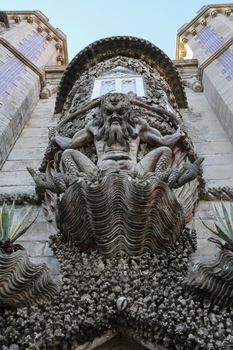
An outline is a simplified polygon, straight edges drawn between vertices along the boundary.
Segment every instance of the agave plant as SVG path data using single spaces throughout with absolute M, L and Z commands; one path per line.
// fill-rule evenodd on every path
M 218 240 L 211 238 L 209 240 L 215 243 L 221 247 L 225 247 L 231 250 L 233 250 L 233 204 L 231 203 L 230 202 L 230 207 L 228 210 L 226 207 L 222 202 L 221 205 L 222 209 L 222 213 L 221 214 L 215 205 L 214 208 L 215 214 L 217 221 L 215 225 L 216 230 L 214 230 L 207 225 L 202 221 L 203 225 L 209 230 L 216 235 L 225 241 L 224 245 Z
M 189 292 L 196 295 L 199 300 L 209 300 L 211 304 L 232 305 L 233 301 L 233 205 L 232 203 L 228 209 L 222 202 L 220 211 L 215 205 L 214 210 L 216 217 L 215 230 L 206 225 L 202 220 L 202 222 L 209 230 L 223 240 L 225 241 L 223 243 L 213 237 L 208 239 L 218 245 L 221 249 L 216 257 L 195 265 L 193 271 L 191 271 L 187 279 L 186 285 Z
M 29 229 L 36 219 L 38 215 L 32 216 L 33 208 L 28 208 L 20 217 L 16 215 L 14 203 L 10 206 L 9 206 L 4 203 L 0 211 L 0 308 L 7 308 L 29 306 L 33 303 L 37 303 L 49 299 L 58 293 L 59 284 L 51 279 L 47 265 L 43 264 L 36 265 L 32 263 L 26 251 L 20 244 L 12 244 Z
M 38 213 L 34 218 L 29 220 L 32 214 L 33 208 L 29 208 L 25 211 L 21 217 L 17 216 L 16 214 L 14 202 L 10 207 L 4 202 L 2 207 L 0 209 L 0 249 L 3 253 L 7 253 L 9 254 L 17 250 L 24 248 L 18 244 L 16 245 L 12 243 L 26 232 L 36 220 Z

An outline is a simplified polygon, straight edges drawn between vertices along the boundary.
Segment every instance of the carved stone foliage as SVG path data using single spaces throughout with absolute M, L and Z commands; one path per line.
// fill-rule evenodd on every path
M 4 254 L 0 252 L 0 307 L 8 307 L 12 308 L 25 306 L 29 306 L 34 303 L 38 303 L 50 298 L 58 293 L 58 285 L 51 278 L 48 272 L 48 267 L 44 264 L 36 265 L 30 262 L 29 258 L 25 250 L 18 250 L 10 254 Z
M 194 269 L 189 275 L 187 282 L 187 287 L 189 292 L 197 296 L 198 300 L 206 300 L 211 302 L 211 304 L 232 305 L 233 301 L 233 251 L 223 248 L 220 252 L 217 257 L 209 261 L 196 265 Z

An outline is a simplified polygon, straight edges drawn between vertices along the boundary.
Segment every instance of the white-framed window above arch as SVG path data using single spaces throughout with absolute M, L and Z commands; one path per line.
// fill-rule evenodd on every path
M 127 94 L 127 93 L 132 92 L 139 96 L 144 96 L 145 94 L 144 89 L 144 85 L 142 76 L 129 69 L 119 66 L 112 69 L 102 74 L 102 75 L 95 79 L 92 95 L 92 99 L 96 98 L 107 93 L 114 92 L 119 92 Z

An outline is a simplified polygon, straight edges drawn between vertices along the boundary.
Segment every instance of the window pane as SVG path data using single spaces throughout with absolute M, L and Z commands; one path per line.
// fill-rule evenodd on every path
M 103 80 L 102 82 L 101 80 L 100 95 L 101 95 L 105 94 L 109 92 L 115 92 L 116 90 L 115 84 L 115 80 Z
M 122 92 L 125 93 L 132 92 L 136 93 L 136 80 L 134 79 L 122 79 Z

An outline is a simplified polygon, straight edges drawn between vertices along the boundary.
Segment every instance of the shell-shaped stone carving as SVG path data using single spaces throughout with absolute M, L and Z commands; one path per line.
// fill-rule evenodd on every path
M 61 231 L 66 241 L 71 242 L 76 242 L 80 249 L 86 251 L 90 249 L 98 249 L 100 253 L 106 256 L 113 256 L 120 252 L 126 252 L 130 255 L 135 255 L 142 254 L 146 252 L 155 253 L 161 253 L 161 251 L 172 246 L 176 241 L 180 234 L 184 226 L 184 216 L 182 207 L 178 202 L 174 194 L 165 183 L 157 179 L 152 175 L 146 179 L 134 178 L 124 171 L 110 173 L 100 180 L 93 183 L 87 183 L 84 179 L 80 179 L 68 188 L 62 198 L 59 206 L 59 210 L 61 226 Z
M 39 302 L 50 298 L 58 292 L 58 285 L 50 278 L 46 264 L 35 265 L 30 261 L 26 251 L 22 250 L 19 250 L 9 255 L 7 254 L 0 254 L 0 306 L 13 307 L 28 306 L 35 302 Z
M 124 296 L 120 296 L 122 297 L 119 297 L 116 301 L 117 310 L 120 312 L 124 310 L 125 310 L 125 309 L 127 306 L 127 300 Z
M 195 269 L 189 276 L 187 282 L 187 287 L 189 292 L 196 295 L 201 300 L 209 300 L 213 304 L 219 304 L 221 305 L 232 304 L 233 300 L 233 252 L 227 249 L 222 249 L 219 254 L 217 258 L 213 261 L 199 264 L 196 265 Z

